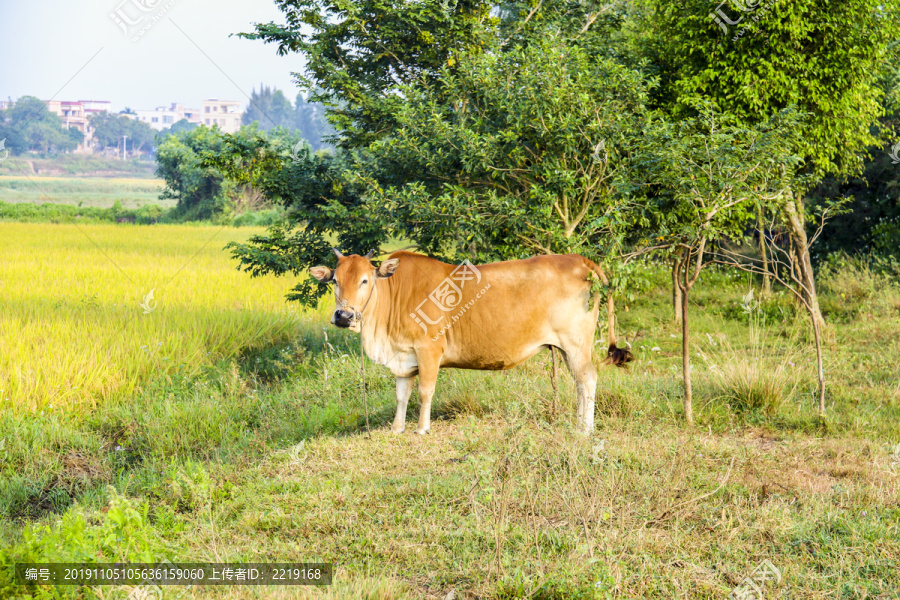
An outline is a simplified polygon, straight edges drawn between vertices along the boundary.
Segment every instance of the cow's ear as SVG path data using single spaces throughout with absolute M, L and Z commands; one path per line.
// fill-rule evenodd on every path
M 391 258 L 381 263 L 376 272 L 378 277 L 384 278 L 392 276 L 399 265 L 400 260 L 396 258 Z
M 311 275 L 319 281 L 325 283 L 333 281 L 334 274 L 333 270 L 327 267 L 323 266 L 316 266 L 309 269 Z

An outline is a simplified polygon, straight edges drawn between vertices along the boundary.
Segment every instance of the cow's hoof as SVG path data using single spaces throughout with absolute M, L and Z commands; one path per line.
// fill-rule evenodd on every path
M 430 433 L 430 429 L 418 429 L 414 432 L 418 435 L 425 435 L 429 433 Z
M 401 434 L 405 431 L 405 427 L 399 427 L 401 428 L 396 427 L 392 427 L 391 429 L 391 433 L 394 434 Z

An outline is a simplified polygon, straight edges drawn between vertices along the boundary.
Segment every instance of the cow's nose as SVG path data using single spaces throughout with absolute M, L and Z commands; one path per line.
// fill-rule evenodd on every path
M 353 313 L 348 311 L 340 310 L 336 310 L 333 316 L 333 323 L 340 327 L 349 327 L 353 319 Z

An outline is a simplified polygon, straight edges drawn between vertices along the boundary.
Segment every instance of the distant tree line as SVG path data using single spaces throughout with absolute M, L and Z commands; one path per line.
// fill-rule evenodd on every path
M 321 104 L 309 102 L 302 93 L 298 93 L 293 107 L 282 91 L 261 84 L 259 91 L 254 88 L 251 93 L 249 104 L 242 117 L 242 124 L 247 125 L 257 123 L 260 130 L 265 131 L 278 127 L 288 130 L 296 130 L 301 138 L 307 141 L 313 150 L 319 150 L 328 147 L 327 138 L 336 132 L 325 118 L 325 107 Z
M 0 140 L 4 140 L 5 148 L 15 155 L 31 152 L 52 154 L 74 151 L 84 140 L 84 134 L 74 127 L 65 128 L 62 118 L 49 110 L 43 100 L 30 96 L 22 96 L 7 109 L 0 112 Z M 324 106 L 306 100 L 302 94 L 298 94 L 295 105 L 291 105 L 281 91 L 262 85 L 259 91 L 254 90 L 242 121 L 245 126 L 254 124 L 264 132 L 278 127 L 288 131 L 294 131 L 315 150 L 329 147 L 326 138 L 335 132 L 324 117 Z M 121 156 L 123 148 L 130 154 L 153 153 L 168 136 L 196 129 L 198 125 L 182 119 L 163 131 L 154 130 L 148 123 L 129 116 L 135 113 L 127 108 L 120 113 L 107 112 L 90 115 L 88 119 L 95 149 L 102 150 L 115 149 Z

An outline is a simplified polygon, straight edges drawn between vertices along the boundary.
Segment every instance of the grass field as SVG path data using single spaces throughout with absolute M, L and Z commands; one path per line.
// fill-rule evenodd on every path
M 393 376 L 369 363 L 366 374 L 372 435 L 366 433 L 357 337 L 327 325 L 328 303 L 313 311 L 292 310 L 281 300 L 291 280 L 253 279 L 234 270 L 221 246 L 252 231 L 200 227 L 0 225 L 0 389 L 0 597 L 126 598 L 131 588 L 17 587 L 9 582 L 9 565 L 16 561 L 325 561 L 336 563 L 335 585 L 327 589 L 228 587 L 164 588 L 162 598 L 725 598 L 764 559 L 780 569 L 784 581 L 767 589 L 766 598 L 900 598 L 900 288 L 894 275 L 879 274 L 862 260 L 842 260 L 820 273 L 821 301 L 830 321 L 826 346 L 829 428 L 817 428 L 813 358 L 806 322 L 787 297 L 776 293 L 747 315 L 739 304 L 753 281 L 714 269 L 703 274 L 692 297 L 696 427 L 685 427 L 681 411 L 679 330 L 671 321 L 667 272 L 646 264 L 655 283 L 631 307 L 620 306 L 620 333 L 630 341 L 638 359 L 626 371 L 600 367 L 596 434 L 588 440 L 573 433 L 574 392 L 570 377 L 561 377 L 559 411 L 554 415 L 547 354 L 507 373 L 444 371 L 439 377 L 432 436 L 390 435 L 385 429 L 393 414 Z M 152 287 L 157 307 L 147 315 L 139 305 Z
M 99 154 L 61 154 L 45 157 L 29 154 L 18 156 L 8 156 L 0 162 L 0 176 L 19 176 L 26 174 L 30 176 L 95 177 L 121 177 L 150 178 L 154 176 L 156 165 L 154 161 L 129 159 L 124 160 Z
M 163 207 L 174 206 L 175 200 L 158 200 L 163 188 L 163 180 L 151 178 L 103 177 L 62 177 L 26 175 L 0 176 L 0 202 L 41 204 L 50 203 L 77 205 L 88 207 L 109 208 L 118 201 L 126 208 L 137 208 L 149 204 L 158 204 Z

